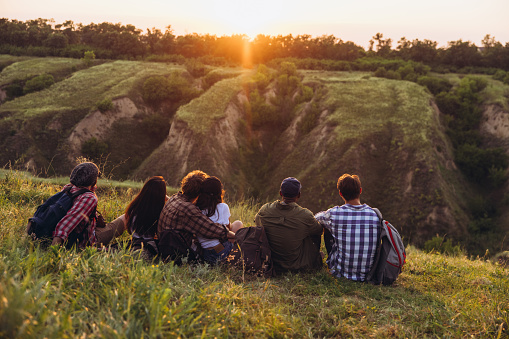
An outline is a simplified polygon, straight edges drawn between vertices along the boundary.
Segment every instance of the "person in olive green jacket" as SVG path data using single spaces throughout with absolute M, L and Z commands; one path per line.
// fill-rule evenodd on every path
M 319 250 L 323 228 L 315 219 L 313 213 L 309 210 L 298 205 L 297 202 L 301 195 L 301 184 L 296 178 L 290 177 L 283 180 L 281 184 L 280 193 L 282 199 L 263 205 L 257 214 L 255 218 L 256 225 L 264 227 L 271 250 L 275 269 L 277 273 L 289 271 L 299 271 L 320 269 L 322 266 L 322 260 Z

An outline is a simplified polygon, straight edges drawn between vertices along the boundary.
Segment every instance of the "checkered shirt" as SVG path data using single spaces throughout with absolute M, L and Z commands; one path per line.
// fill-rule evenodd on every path
M 163 208 L 158 221 L 158 235 L 160 236 L 162 231 L 169 229 L 174 229 L 182 231 L 182 235 L 186 240 L 188 246 L 192 246 L 192 241 L 196 235 L 211 239 L 218 239 L 222 242 L 227 241 L 227 236 L 228 230 L 222 225 L 214 223 L 206 216 L 202 212 L 199 208 L 192 203 L 180 192 L 172 195 Z
M 366 275 L 369 271 L 373 263 L 376 250 L 378 231 L 378 226 L 380 221 L 375 211 L 365 204 L 361 205 L 354 205 L 346 204 L 341 206 L 336 206 L 328 210 L 317 213 L 315 217 L 322 225 L 330 231 L 334 239 L 334 243 L 332 247 L 332 252 L 327 260 L 328 265 L 332 274 L 337 277 L 344 277 L 356 281 L 364 281 Z
M 67 213 L 60 221 L 57 225 L 53 234 L 54 237 L 58 237 L 65 240 L 69 237 L 70 233 L 84 220 L 90 221 L 88 225 L 88 233 L 89 237 L 88 242 L 93 245 L 96 241 L 95 232 L 95 218 L 89 219 L 89 217 L 93 211 L 97 206 L 98 200 L 96 195 L 92 192 L 87 192 L 76 197 L 71 208 Z M 70 194 L 82 189 L 71 184 L 67 184 L 63 189 L 65 189 L 71 186 Z

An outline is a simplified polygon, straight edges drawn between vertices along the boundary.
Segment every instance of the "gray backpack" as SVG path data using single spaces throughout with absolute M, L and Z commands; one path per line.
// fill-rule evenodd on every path
M 395 227 L 387 221 L 383 219 L 381 212 L 377 208 L 373 208 L 380 220 L 377 245 L 375 257 L 372 268 L 366 276 L 366 282 L 367 282 L 377 285 L 390 285 L 395 281 L 402 270 L 402 268 L 406 261 L 406 252 L 401 237 Z

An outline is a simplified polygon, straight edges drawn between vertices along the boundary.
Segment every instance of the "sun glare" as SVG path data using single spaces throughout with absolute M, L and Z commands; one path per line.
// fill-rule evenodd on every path
M 245 34 L 251 38 L 255 37 L 259 34 L 263 34 L 266 30 L 275 25 L 278 21 L 280 12 L 275 4 L 268 1 L 258 1 L 254 6 L 252 2 L 238 1 L 222 1 L 220 2 L 214 2 L 214 13 L 215 17 L 226 32 L 225 34 Z

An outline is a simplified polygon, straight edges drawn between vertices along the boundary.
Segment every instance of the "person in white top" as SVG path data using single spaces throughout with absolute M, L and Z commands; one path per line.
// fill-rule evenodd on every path
M 221 181 L 216 177 L 212 176 L 205 179 L 202 185 L 201 192 L 195 204 L 201 209 L 203 214 L 210 218 L 215 223 L 221 224 L 234 233 L 239 229 L 243 227 L 243 223 L 239 219 L 230 224 L 230 213 L 229 206 L 223 202 L 224 192 Z M 203 250 L 203 256 L 206 262 L 211 264 L 215 264 L 219 261 L 227 257 L 233 247 L 233 239 L 222 243 L 217 239 L 210 239 L 197 235 L 197 238 Z

